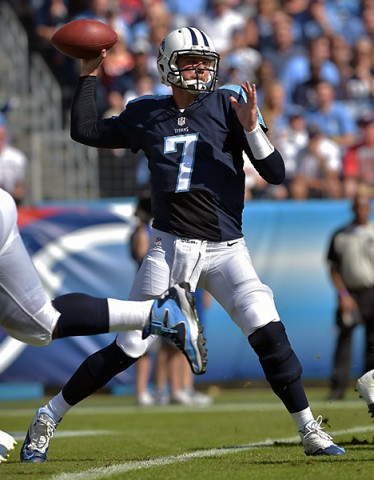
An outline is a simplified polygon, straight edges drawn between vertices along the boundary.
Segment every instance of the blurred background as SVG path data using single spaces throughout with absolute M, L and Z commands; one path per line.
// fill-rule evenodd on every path
M 259 275 L 274 291 L 276 303 L 293 346 L 303 365 L 305 378 L 322 382 L 330 377 L 336 334 L 334 320 L 335 297 L 328 275 L 326 259 L 329 238 L 333 231 L 351 219 L 351 199 L 362 185 L 374 195 L 374 117 L 372 108 L 374 95 L 374 0 L 196 0 L 81 0 L 0 0 L 0 158 L 3 143 L 12 148 L 11 162 L 0 161 L 0 185 L 17 200 L 21 233 L 49 294 L 53 296 L 70 291 L 83 291 L 94 295 L 127 298 L 137 267 L 131 255 L 129 241 L 138 220 L 134 214 L 138 200 L 149 191 L 146 158 L 123 150 L 103 150 L 86 147 L 71 140 L 69 134 L 69 108 L 78 74 L 78 61 L 63 56 L 50 45 L 50 38 L 58 27 L 75 18 L 95 18 L 108 23 L 118 32 L 119 41 L 106 57 L 97 86 L 98 113 L 102 117 L 119 114 L 132 98 L 146 93 L 167 94 L 169 89 L 159 83 L 156 66 L 158 44 L 171 29 L 186 25 L 197 26 L 210 35 L 221 55 L 220 85 L 240 83 L 247 79 L 257 84 L 260 108 L 269 128 L 269 137 L 285 157 L 287 178 L 282 187 L 266 186 L 246 160 L 246 206 L 243 219 L 244 233 Z M 30 382 L 45 388 L 62 386 L 87 355 L 110 342 L 110 335 L 61 340 L 43 349 L 27 346 L 7 337 L 0 331 L 0 398 L 15 394 L 17 387 Z M 208 339 L 209 361 L 207 374 L 196 379 L 197 386 L 263 380 L 263 373 L 247 341 L 214 300 L 205 313 L 205 328 Z M 363 371 L 363 332 L 360 326 L 356 328 L 351 373 L 353 379 Z M 108 387 L 113 392 L 132 392 L 136 372 L 130 369 L 114 379 Z

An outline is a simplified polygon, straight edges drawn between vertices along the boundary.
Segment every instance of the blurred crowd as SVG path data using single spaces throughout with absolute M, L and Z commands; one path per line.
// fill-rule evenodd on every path
M 188 0 L 24 0 L 12 1 L 29 34 L 31 48 L 41 52 L 61 83 L 66 107 L 68 109 L 77 79 L 78 62 L 62 55 L 50 45 L 50 39 L 56 29 L 68 21 L 79 18 L 94 18 L 106 22 L 118 33 L 119 41 L 109 52 L 102 68 L 97 90 L 99 114 L 105 116 L 117 114 L 124 109 L 128 101 L 139 95 L 151 93 L 162 94 L 170 91 L 159 82 L 156 65 L 157 52 L 160 43 L 170 30 L 187 25 L 195 26 L 206 32 L 213 40 L 220 55 L 220 84 L 240 84 L 246 79 L 257 84 L 259 106 L 268 126 L 271 140 L 282 153 L 286 164 L 287 180 L 280 186 L 266 185 L 246 159 L 247 198 L 286 199 L 352 198 L 363 183 L 374 194 L 374 120 L 373 109 L 374 87 L 374 0 Z M 146 165 L 140 161 L 139 177 L 146 177 Z

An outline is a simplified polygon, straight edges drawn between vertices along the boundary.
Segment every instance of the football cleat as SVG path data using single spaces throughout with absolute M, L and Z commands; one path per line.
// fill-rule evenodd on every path
M 374 370 L 371 370 L 360 377 L 357 382 L 355 390 L 358 392 L 360 397 L 364 399 L 368 406 L 369 412 L 373 418 L 374 416 Z
M 41 408 L 39 408 L 34 417 L 28 430 L 25 440 L 21 449 L 20 456 L 21 462 L 41 463 L 46 461 L 49 447 L 49 443 L 54 434 L 55 431 L 58 424 L 47 414 L 43 412 Z
M 331 436 L 324 432 L 321 426 L 322 416 L 318 416 L 316 420 L 309 421 L 299 433 L 304 447 L 305 454 L 309 456 L 325 455 L 330 456 L 339 456 L 345 454 L 345 449 L 333 443 Z
M 202 374 L 206 372 L 207 358 L 206 340 L 203 334 L 203 327 L 200 325 L 195 307 L 195 300 L 190 292 L 190 287 L 188 283 L 182 283 L 167 290 L 159 299 L 155 300 L 151 311 L 150 326 L 143 331 L 143 338 L 145 338 L 150 334 L 160 335 L 179 348 L 187 359 L 194 374 Z
M 9 434 L 5 432 L 0 430 L 0 463 L 5 462 L 6 462 L 9 456 L 9 452 L 14 449 L 14 448 L 17 443 L 13 437 Z

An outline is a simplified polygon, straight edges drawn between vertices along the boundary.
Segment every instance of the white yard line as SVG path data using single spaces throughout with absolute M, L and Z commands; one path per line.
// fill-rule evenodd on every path
M 301 441 L 298 435 L 293 437 L 278 439 L 270 439 L 257 443 L 253 443 L 240 446 L 217 448 L 197 451 L 174 456 L 161 457 L 149 460 L 139 461 L 133 461 L 121 463 L 110 466 L 96 468 L 79 472 L 64 473 L 52 476 L 49 480 L 70 480 L 74 477 L 74 480 L 100 480 L 108 478 L 114 475 L 147 468 L 168 465 L 168 464 L 179 463 L 202 458 L 222 456 L 233 453 L 238 453 L 247 450 L 272 446 L 276 443 L 292 443 Z M 344 434 L 350 434 L 370 431 L 374 431 L 374 426 L 367 426 L 363 427 L 356 427 L 349 429 L 330 432 L 333 436 Z

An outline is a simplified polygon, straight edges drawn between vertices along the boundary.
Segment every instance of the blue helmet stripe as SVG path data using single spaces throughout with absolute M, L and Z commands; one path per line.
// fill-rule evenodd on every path
M 187 27 L 191 34 L 192 40 L 192 44 L 194 45 L 198 45 L 198 40 L 194 30 L 192 28 L 188 27 Z
M 195 45 L 199 45 L 199 41 L 196 32 L 199 32 L 203 40 L 205 46 L 208 47 L 209 47 L 209 43 L 207 38 L 205 34 L 201 31 L 197 29 L 189 27 L 187 27 L 190 32 L 192 40 L 192 44 Z
M 201 31 L 200 32 L 203 38 L 205 46 L 209 47 L 209 43 L 207 38 L 205 34 Z

